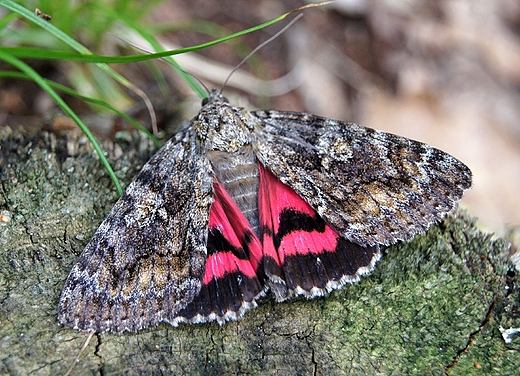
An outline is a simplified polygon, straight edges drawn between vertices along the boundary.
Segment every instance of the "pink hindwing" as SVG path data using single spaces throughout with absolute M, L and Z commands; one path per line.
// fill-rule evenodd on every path
M 284 184 L 258 162 L 260 178 L 258 193 L 259 214 L 261 226 L 260 240 L 241 211 L 220 182 L 215 177 L 214 190 L 214 201 L 211 207 L 208 226 L 207 257 L 201 291 L 189 305 L 179 313 L 173 324 L 181 322 L 202 322 L 216 320 L 221 323 L 238 317 L 256 305 L 256 299 L 264 295 L 266 289 L 270 288 L 280 302 L 294 295 L 316 296 L 359 279 L 359 275 L 369 271 L 379 256 L 378 246 L 365 248 L 342 239 L 335 230 L 325 223 L 311 207 L 292 189 Z
M 259 201 L 259 214 L 263 237 L 264 271 L 268 279 L 267 285 L 272 289 L 278 300 L 283 300 L 293 295 L 316 296 L 340 287 L 349 282 L 357 281 L 360 275 L 369 272 L 379 257 L 379 246 L 363 247 L 350 242 L 342 238 L 292 189 L 283 183 L 259 163 L 260 174 Z
M 204 276 L 200 293 L 194 299 L 184 310 L 180 311 L 178 317 L 173 321 L 174 326 L 179 322 L 202 322 L 216 320 L 220 323 L 239 317 L 248 309 L 256 306 L 255 300 L 264 294 L 264 286 L 263 277 L 259 277 L 259 267 L 261 267 L 262 247 L 259 239 L 238 207 L 220 183 L 215 178 L 214 189 L 214 201 L 211 207 L 208 227 L 207 256 Z

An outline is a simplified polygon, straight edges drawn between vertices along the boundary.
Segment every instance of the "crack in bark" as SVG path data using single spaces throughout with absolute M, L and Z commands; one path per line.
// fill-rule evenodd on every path
M 449 376 L 449 371 L 455 366 L 462 355 L 468 352 L 475 341 L 477 335 L 481 334 L 484 328 L 489 322 L 494 311 L 497 301 L 502 297 L 494 296 L 485 316 L 481 324 L 478 329 L 472 332 L 469 337 L 466 345 L 463 349 L 459 350 L 455 356 L 450 364 L 444 367 L 445 375 Z
M 211 348 L 205 353 L 204 368 L 205 374 L 208 374 L 209 370 L 209 365 L 211 362 L 211 354 L 214 353 L 218 353 L 217 349 L 217 345 L 215 340 L 214 337 L 215 332 L 210 332 L 209 327 L 206 331 L 206 336 L 210 335 L 209 336 L 211 343 Z
M 30 230 L 30 225 L 28 224 L 28 220 L 24 217 L 26 216 L 21 216 L 23 217 L 23 221 L 20 221 L 20 223 L 23 227 L 25 232 L 28 237 L 31 244 L 32 245 L 38 244 L 38 242 L 34 240 L 34 235 Z
M 102 343 L 101 334 L 97 333 L 96 332 L 97 344 L 94 351 L 94 355 L 98 357 L 99 359 L 99 367 L 98 369 L 100 376 L 104 376 L 105 375 L 104 362 L 103 356 L 101 354 L 101 347 Z
M 4 200 L 4 204 L 7 208 L 7 209 L 11 211 L 8 198 L 7 191 L 3 177 L 0 180 L 0 184 L 2 196 Z
M 63 360 L 64 359 L 60 359 L 50 362 L 48 362 L 44 364 L 40 367 L 34 369 L 29 372 L 28 374 L 32 374 L 41 370 L 47 367 L 59 362 Z
M 314 348 L 309 340 L 310 336 L 314 334 L 315 334 L 316 328 L 316 324 L 314 324 L 312 330 L 309 334 L 304 337 L 306 341 L 307 345 L 311 350 L 311 361 L 313 365 L 313 376 L 317 376 L 318 372 L 318 363 L 316 359 L 315 349 Z

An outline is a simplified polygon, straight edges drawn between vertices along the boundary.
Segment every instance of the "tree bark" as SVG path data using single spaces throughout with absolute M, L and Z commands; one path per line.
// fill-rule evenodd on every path
M 386 248 L 374 271 L 357 284 L 350 285 L 325 297 L 309 300 L 299 298 L 278 305 L 270 296 L 261 300 L 258 308 L 247 313 L 241 320 L 221 326 L 214 324 L 170 326 L 161 324 L 157 329 L 122 335 L 103 334 L 94 336 L 74 368 L 73 374 L 222 375 L 227 374 L 334 375 L 365 375 L 412 374 L 431 375 L 486 374 L 513 375 L 520 365 L 520 337 L 513 338 L 513 343 L 506 344 L 498 328 L 520 327 L 518 279 L 509 261 L 507 243 L 480 232 L 465 213 L 458 211 L 424 234 L 416 237 L 413 241 Z M 0 229 L 0 374 L 19 375 L 63 375 L 73 363 L 88 335 L 61 327 L 56 318 L 59 296 L 70 268 L 117 198 L 114 187 L 88 142 L 70 134 L 56 138 L 53 134 L 41 133 L 34 137 L 25 137 L 6 127 L 0 129 L 1 209 L 3 224 Z M 103 147 L 121 181 L 126 185 L 155 150 L 143 137 L 134 134 L 116 143 L 105 143 Z

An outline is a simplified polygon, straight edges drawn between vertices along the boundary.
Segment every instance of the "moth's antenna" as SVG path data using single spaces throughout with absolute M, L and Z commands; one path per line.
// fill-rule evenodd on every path
M 284 27 L 282 29 L 265 41 L 263 42 L 254 49 L 231 71 L 225 80 L 219 92 L 221 94 L 230 78 L 233 74 L 236 71 L 253 55 L 260 49 L 275 39 L 283 33 L 289 28 L 298 20 L 304 15 L 300 13 Z

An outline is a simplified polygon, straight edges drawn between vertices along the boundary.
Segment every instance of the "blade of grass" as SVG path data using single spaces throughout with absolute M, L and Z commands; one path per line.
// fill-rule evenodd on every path
M 178 21 L 174 23 L 166 22 L 147 26 L 146 31 L 152 35 L 162 35 L 166 33 L 191 32 L 196 32 L 199 34 L 203 34 L 209 37 L 220 37 L 225 36 L 231 33 L 229 29 L 211 21 L 199 19 L 192 20 Z M 262 57 L 259 55 L 253 55 L 247 60 L 247 64 L 252 68 L 255 76 L 263 77 L 267 77 L 267 69 L 264 65 Z M 245 58 L 253 49 L 239 38 L 231 40 L 229 45 L 241 60 Z
M 54 90 L 37 72 L 24 62 L 0 50 L 0 60 L 2 60 L 17 68 L 28 76 L 32 80 L 40 86 L 56 103 L 63 111 L 75 121 L 90 141 L 99 156 L 102 163 L 107 170 L 119 194 L 122 195 L 123 191 L 119 181 L 110 164 L 104 155 L 102 150 L 89 129 L 74 112 Z
M 264 23 L 221 38 L 194 46 L 154 53 L 123 56 L 111 56 L 97 55 L 90 53 L 85 55 L 69 52 L 49 50 L 43 50 L 21 47 L 4 47 L 0 46 L 0 50 L 3 50 L 18 58 L 29 58 L 45 60 L 67 60 L 88 62 L 95 63 L 121 63 L 142 61 L 165 57 L 195 51 L 215 45 L 244 35 L 264 28 L 282 20 L 293 13 L 307 8 L 325 4 L 330 2 L 325 2 L 321 3 L 315 3 L 293 10 Z M 4 0 L 0 0 L 0 6 Z
M 9 23 L 16 19 L 16 14 L 12 13 L 10 13 L 6 15 L 0 20 L 0 30 L 4 30 Z
M 173 68 L 188 84 L 197 94 L 203 98 L 207 97 L 207 93 L 195 79 L 190 75 L 186 73 L 174 59 L 170 56 L 163 57 Z M 163 52 L 164 50 L 161 45 L 153 35 L 143 28 L 142 28 L 137 25 L 131 20 L 127 18 L 121 18 L 121 20 L 129 27 L 135 31 L 149 43 L 155 51 Z
M 147 135 L 154 143 L 159 148 L 163 145 L 157 138 L 138 122 L 127 114 L 123 112 L 106 102 L 98 99 L 82 95 L 76 91 L 68 87 L 44 78 L 44 81 L 53 88 L 75 97 L 76 97 L 90 103 L 104 107 L 114 112 L 119 116 L 130 122 L 138 129 Z M 11 71 L 0 71 L 0 78 L 6 78 L 30 80 L 33 79 L 23 72 Z
M 10 0 L 0 0 L 0 4 L 10 10 L 17 13 L 38 25 L 83 55 L 90 55 L 93 53 L 90 50 L 50 23 L 40 18 L 30 11 L 22 6 Z M 103 62 L 96 62 L 97 66 L 125 87 L 132 91 L 142 99 L 148 109 L 151 119 L 152 127 L 155 131 L 157 127 L 155 114 L 152 103 L 146 94 L 141 89 L 113 70 Z M 12 56 L 19 57 L 14 54 L 11 53 Z M 44 52 L 48 50 L 40 50 Z M 59 59 L 63 61 L 67 59 Z

